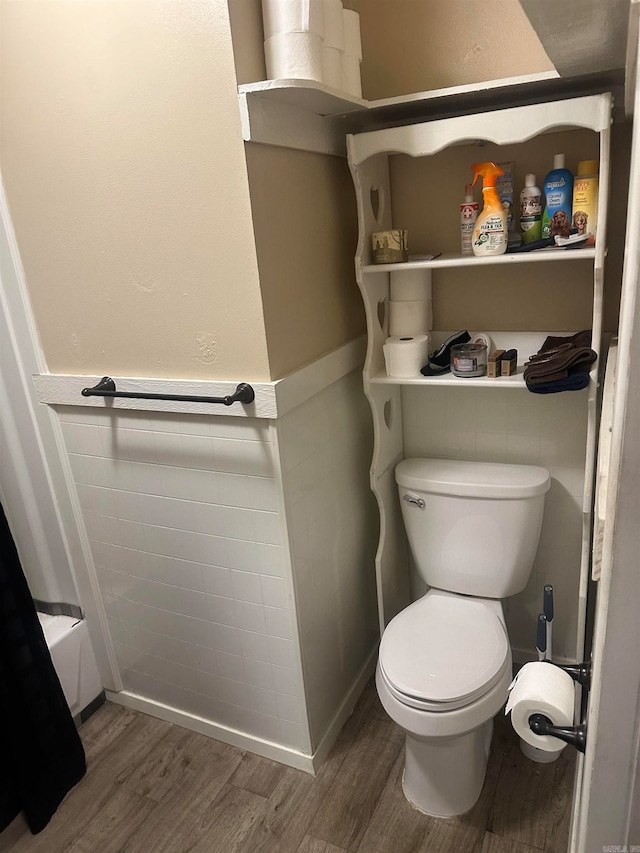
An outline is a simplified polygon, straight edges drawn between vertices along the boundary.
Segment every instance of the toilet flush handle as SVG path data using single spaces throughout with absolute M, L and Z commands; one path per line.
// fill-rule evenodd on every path
M 402 499 L 410 504 L 417 506 L 420 510 L 425 508 L 425 501 L 421 498 L 414 497 L 409 494 L 404 494 Z

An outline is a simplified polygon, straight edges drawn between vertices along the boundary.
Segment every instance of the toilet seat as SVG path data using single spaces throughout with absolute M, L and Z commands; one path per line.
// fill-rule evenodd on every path
M 381 642 L 379 659 L 380 671 L 391 694 L 405 705 L 427 711 L 448 711 L 465 706 L 486 694 L 503 676 L 510 659 L 509 646 L 505 629 L 494 608 L 493 602 L 434 590 L 398 614 L 387 626 Z

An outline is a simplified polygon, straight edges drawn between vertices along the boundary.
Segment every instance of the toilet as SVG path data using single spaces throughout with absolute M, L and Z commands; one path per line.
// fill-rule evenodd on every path
M 386 627 L 381 642 L 375 682 L 381 702 L 389 716 L 406 731 L 403 789 L 406 797 L 416 808 L 431 816 L 450 817 L 468 812 L 479 798 L 486 771 L 493 728 L 493 718 L 505 703 L 512 676 L 512 657 L 501 600 L 522 591 L 527 583 L 537 549 L 542 522 L 545 495 L 550 485 L 549 472 L 542 467 L 439 459 L 406 459 L 397 466 L 396 474 L 403 519 L 415 565 L 430 591 L 398 614 Z

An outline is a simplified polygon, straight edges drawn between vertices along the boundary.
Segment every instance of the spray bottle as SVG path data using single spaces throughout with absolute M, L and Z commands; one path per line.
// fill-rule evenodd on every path
M 474 255 L 479 256 L 499 255 L 505 253 L 508 241 L 507 216 L 496 189 L 497 178 L 504 174 L 503 170 L 493 162 L 475 163 L 471 167 L 475 174 L 473 185 L 480 176 L 483 180 L 483 209 L 477 220 L 473 231 L 472 246 Z
M 472 186 L 471 184 L 465 184 L 465 197 L 463 202 L 460 206 L 461 230 L 461 251 L 462 255 L 472 255 L 472 241 L 473 231 L 478 215 L 478 204 L 474 201 Z

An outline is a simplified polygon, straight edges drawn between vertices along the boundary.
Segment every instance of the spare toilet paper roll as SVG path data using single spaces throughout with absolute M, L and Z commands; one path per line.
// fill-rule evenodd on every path
M 387 339 L 383 347 L 387 375 L 397 378 L 419 376 L 420 370 L 428 360 L 429 337 L 425 334 L 414 336 L 392 336 Z
M 392 336 L 417 335 L 426 333 L 432 329 L 432 301 L 428 299 L 406 301 L 390 301 L 389 318 L 389 331 Z
M 311 32 L 322 37 L 324 33 L 323 22 L 323 0 L 262 0 L 262 9 L 264 33 L 265 40 L 282 33 L 299 32 Z
M 355 57 L 342 54 L 342 87 L 343 91 L 357 98 L 362 98 L 362 89 L 360 65 L 360 60 Z
M 390 276 L 390 297 L 392 301 L 410 301 L 431 299 L 432 295 L 431 280 L 431 275 L 429 270 L 419 269 L 406 269 L 402 270 L 391 271 Z
M 344 51 L 347 56 L 354 57 L 362 62 L 362 51 L 360 27 L 360 15 L 356 12 L 351 10 L 343 9 L 343 16 L 344 40 Z
M 323 0 L 324 30 L 324 40 L 326 45 L 344 51 L 344 31 L 343 10 L 341 0 Z
M 264 44 L 267 75 L 269 79 L 293 78 L 314 80 L 322 82 L 322 40 L 320 36 L 310 32 L 291 32 L 279 34 L 267 39 Z
M 528 744 L 538 749 L 548 752 L 555 752 L 567 745 L 557 737 L 537 735 L 529 728 L 529 717 L 537 713 L 542 714 L 557 726 L 573 726 L 575 699 L 575 691 L 574 682 L 570 675 L 552 664 L 544 662 L 532 662 L 524 665 L 510 686 L 508 699 L 505 710 L 505 714 L 511 713 L 512 726 L 518 735 Z
M 327 45 L 323 43 L 322 48 L 323 78 L 323 83 L 328 86 L 341 91 L 343 87 L 342 70 L 342 51 Z

